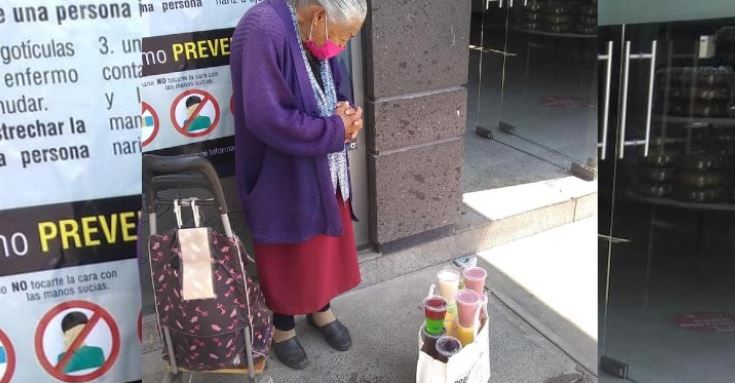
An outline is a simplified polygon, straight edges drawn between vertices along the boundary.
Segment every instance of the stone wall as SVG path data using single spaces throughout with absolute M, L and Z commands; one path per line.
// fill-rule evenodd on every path
M 371 242 L 379 248 L 387 244 L 453 226 L 460 217 L 464 127 L 466 122 L 468 67 L 469 52 L 470 0 L 368 0 L 370 10 L 365 30 L 365 60 L 366 66 L 368 170 L 370 182 Z

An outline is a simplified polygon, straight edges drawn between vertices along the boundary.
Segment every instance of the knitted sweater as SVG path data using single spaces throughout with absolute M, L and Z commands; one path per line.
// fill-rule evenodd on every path
M 344 126 L 340 117 L 319 117 L 318 107 L 310 84 L 288 7 L 284 0 L 266 0 L 250 9 L 236 27 L 231 45 L 230 62 L 234 95 L 234 108 L 236 156 L 236 175 L 239 194 L 254 242 L 262 244 L 281 244 L 302 242 L 318 234 L 341 236 L 342 230 L 338 207 L 331 180 L 327 154 L 343 150 L 345 138 Z M 342 76 L 339 66 L 334 59 L 330 62 L 337 90 Z M 337 96 L 340 101 L 348 99 L 342 95 Z

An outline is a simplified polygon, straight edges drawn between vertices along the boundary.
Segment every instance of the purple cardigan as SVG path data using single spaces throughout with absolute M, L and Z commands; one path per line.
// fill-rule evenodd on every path
M 236 27 L 231 45 L 230 61 L 234 94 L 234 107 L 237 187 L 254 242 L 260 244 L 290 244 L 302 242 L 318 234 L 342 236 L 342 225 L 336 198 L 331 180 L 327 154 L 343 150 L 345 137 L 343 121 L 337 116 L 327 118 L 319 117 L 318 108 L 307 74 L 288 6 L 284 0 L 266 0 L 250 9 Z M 341 80 L 341 73 L 336 61 L 331 60 L 337 90 Z M 343 95 L 338 95 L 339 100 L 347 100 Z M 356 220 L 350 203 L 352 218 Z

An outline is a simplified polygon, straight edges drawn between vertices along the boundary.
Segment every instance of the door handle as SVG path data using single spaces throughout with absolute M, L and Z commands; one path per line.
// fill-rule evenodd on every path
M 503 7 L 503 0 L 486 0 L 486 10 L 489 10 L 490 8 L 490 4 L 494 2 L 496 2 L 498 3 L 498 7 L 501 8 Z M 509 0 L 511 1 L 513 0 Z
M 598 234 L 598 238 L 609 241 L 610 242 L 614 244 L 627 243 L 633 242 L 631 240 L 623 238 L 615 237 L 607 235 L 602 234 Z
M 623 86 L 621 118 L 621 125 L 619 157 L 620 159 L 624 159 L 625 141 L 625 136 L 627 125 L 627 107 L 629 84 L 629 70 L 631 42 L 626 40 L 623 63 L 624 67 L 623 82 Z
M 473 45 L 470 45 L 468 49 L 473 50 L 483 53 L 491 53 L 501 55 L 507 57 L 516 57 L 517 55 L 518 54 L 507 52 L 502 50 L 489 48 L 484 48 Z
M 598 60 L 606 62 L 606 74 L 605 91 L 603 113 L 603 121 L 602 142 L 597 144 L 601 149 L 600 157 L 602 161 L 606 160 L 608 127 L 609 123 L 609 113 L 611 89 L 612 60 L 613 50 L 613 41 L 608 41 L 607 46 L 607 51 L 605 55 L 598 55 Z
M 657 47 L 657 40 L 652 41 L 651 53 L 630 54 L 631 41 L 626 41 L 625 45 L 624 60 L 623 94 L 621 118 L 620 149 L 618 158 L 623 159 L 626 146 L 644 146 L 644 157 L 648 156 L 649 150 L 651 127 L 653 94 L 655 83 L 655 71 Z M 647 106 L 646 127 L 645 139 L 641 140 L 630 140 L 626 141 L 625 135 L 627 126 L 627 102 L 628 100 L 630 64 L 633 59 L 646 60 L 650 60 L 650 73 Z
M 657 48 L 657 40 L 652 40 L 652 47 L 650 57 L 650 73 L 649 84 L 648 103 L 647 110 L 646 129 L 644 153 L 644 157 L 648 157 L 649 151 L 649 147 L 651 131 L 651 126 L 653 103 L 653 97 L 655 82 L 655 76 Z

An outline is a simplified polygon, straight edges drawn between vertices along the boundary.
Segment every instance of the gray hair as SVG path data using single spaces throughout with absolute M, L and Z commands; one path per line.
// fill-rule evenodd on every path
M 296 9 L 310 5 L 318 5 L 324 8 L 330 21 L 341 24 L 346 24 L 356 22 L 362 23 L 365 20 L 367 12 L 367 5 L 366 0 L 293 0 Z

